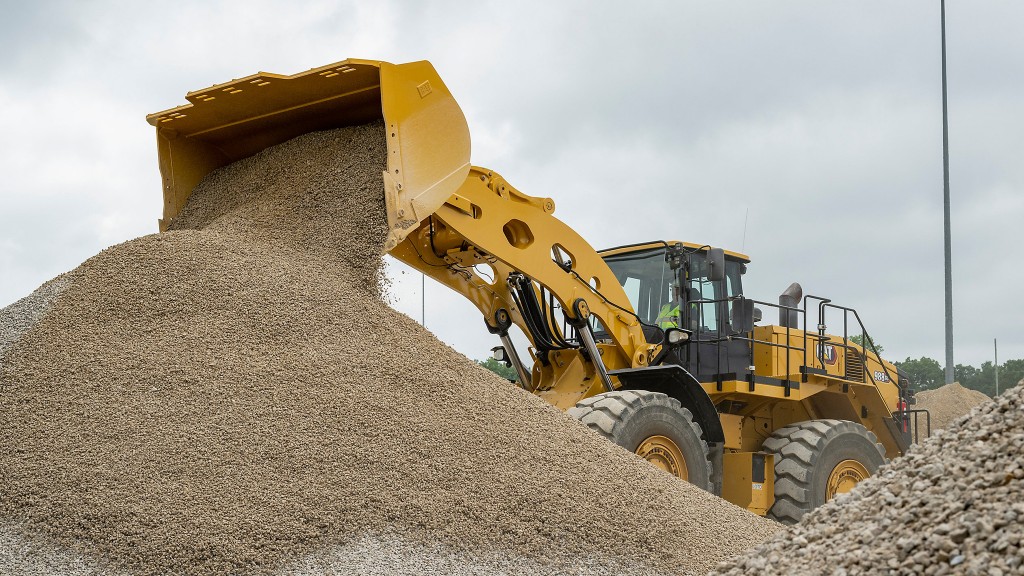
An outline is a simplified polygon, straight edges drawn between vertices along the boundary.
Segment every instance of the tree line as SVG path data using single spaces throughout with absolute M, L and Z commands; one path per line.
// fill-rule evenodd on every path
M 932 358 L 924 357 L 915 360 L 908 357 L 905 361 L 893 363 L 908 375 L 912 384 L 917 391 L 933 389 L 943 386 L 945 382 L 944 366 Z M 995 396 L 995 366 L 993 362 L 985 361 L 980 368 L 968 365 L 958 364 L 954 366 L 954 379 L 964 387 L 980 391 L 990 396 Z M 1002 392 L 1014 386 L 1024 378 L 1024 359 L 1007 360 L 999 366 L 999 390 Z
M 902 362 L 892 362 L 907 374 L 914 389 L 919 391 L 938 388 L 945 384 L 945 367 L 933 358 L 923 357 L 915 359 L 908 358 Z M 984 362 L 980 368 L 969 365 L 957 364 L 954 368 L 954 380 L 966 388 L 980 391 L 991 397 L 996 395 L 995 366 L 993 362 Z M 999 389 L 1000 393 L 1014 386 L 1024 378 L 1024 359 L 1006 361 L 999 365 Z M 868 337 L 868 350 L 872 344 L 880 355 L 885 348 Z M 850 338 L 852 342 L 864 346 L 864 338 L 858 335 Z

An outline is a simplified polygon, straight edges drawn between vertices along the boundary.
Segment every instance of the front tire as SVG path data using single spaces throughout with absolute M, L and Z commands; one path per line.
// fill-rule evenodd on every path
M 795 524 L 807 513 L 838 495 L 849 491 L 859 482 L 876 473 L 879 466 L 885 463 L 885 451 L 875 435 L 859 423 L 839 420 L 812 420 L 777 429 L 763 444 L 763 450 L 775 455 L 775 501 L 767 516 L 785 524 Z
M 662 393 L 638 390 L 619 390 L 596 395 L 581 401 L 567 413 L 612 442 L 638 455 L 653 465 L 711 493 L 711 467 L 708 448 L 699 425 L 694 422 L 690 411 L 682 407 L 679 401 Z

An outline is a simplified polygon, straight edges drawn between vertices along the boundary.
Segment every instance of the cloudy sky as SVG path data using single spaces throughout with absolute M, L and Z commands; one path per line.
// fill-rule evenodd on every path
M 0 1 L 0 296 L 2 307 L 105 247 L 154 231 L 162 202 L 153 131 L 144 115 L 184 103 L 184 92 L 261 71 L 289 74 L 350 57 L 400 62 L 430 59 L 467 113 L 473 138 L 473 162 L 499 172 L 525 193 L 555 198 L 558 215 L 598 247 L 656 239 L 690 240 L 747 252 L 754 260 L 745 279 L 747 296 L 772 301 L 791 282 L 859 310 L 870 331 L 894 360 L 925 355 L 943 361 L 942 147 L 938 0 L 553 2 L 273 1 Z M 950 0 L 947 15 L 956 361 L 976 365 L 991 358 L 993 337 L 1000 340 L 1000 359 L 1024 358 L 1024 250 L 1019 239 L 1024 215 L 1024 3 L 1014 0 Z M 394 304 L 470 357 L 483 358 L 493 344 L 474 308 L 428 280 L 422 311 L 419 274 L 394 265 Z

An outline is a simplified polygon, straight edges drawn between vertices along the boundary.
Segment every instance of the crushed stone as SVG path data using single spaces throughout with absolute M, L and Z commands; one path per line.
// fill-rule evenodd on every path
M 24 529 L 14 523 L 0 521 L 0 574 L 13 576 L 17 575 L 32 576 L 50 574 L 64 576 L 130 576 L 125 573 L 114 570 L 100 563 L 94 558 L 84 556 L 38 535 L 34 537 L 26 537 Z
M 0 310 L 0 364 L 2 364 L 5 351 L 15 342 L 47 312 L 53 299 L 65 289 L 68 283 L 67 275 L 60 275 L 48 281 L 27 296 L 5 307 Z
M 125 573 L 193 575 L 319 573 L 405 574 L 418 565 L 451 574 L 696 574 L 776 532 L 779 527 L 662 472 L 594 434 L 565 414 L 481 368 L 381 301 L 381 248 L 386 228 L 381 177 L 386 152 L 381 124 L 304 135 L 209 175 L 169 232 L 133 240 L 103 251 L 67 275 L 69 283 L 35 324 L 11 345 L 0 373 L 0 519 L 16 527 L 18 542 L 40 542 Z M 0 572 L 30 573 L 36 556 L 0 556 Z
M 557 571 L 549 564 L 527 557 L 519 557 L 506 550 L 475 551 L 473 555 L 455 551 L 445 545 L 429 542 L 410 542 L 389 534 L 370 535 L 366 534 L 335 547 L 321 549 L 283 567 L 279 573 L 283 576 L 407 575 L 412 574 L 423 576 L 472 575 L 484 576 L 522 574 L 572 574 L 590 576 L 602 576 L 612 574 L 641 574 L 634 565 L 617 561 L 597 551 L 589 555 L 573 558 L 572 562 L 557 567 Z
M 934 389 L 922 391 L 916 394 L 917 402 L 912 408 L 919 409 L 925 409 L 929 411 L 931 426 L 932 431 L 945 428 L 961 417 L 968 413 L 976 406 L 991 399 L 982 392 L 964 387 L 956 382 Z M 923 417 L 920 422 L 921 430 L 925 430 Z
M 717 574 L 936 574 L 1024 574 L 1024 385 L 1019 385 L 989 402 L 982 403 L 944 430 L 940 430 L 849 492 L 811 512 L 798 524 L 718 567 Z

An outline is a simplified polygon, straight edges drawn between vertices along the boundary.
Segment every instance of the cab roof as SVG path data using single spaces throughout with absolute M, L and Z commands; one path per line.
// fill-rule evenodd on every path
M 599 255 L 603 257 L 612 256 L 635 252 L 640 252 L 672 245 L 681 244 L 687 249 L 707 251 L 711 246 L 704 244 L 699 244 L 674 240 L 657 240 L 648 242 L 621 246 L 604 249 L 598 251 Z M 729 250 L 724 250 L 726 256 L 732 259 L 738 260 L 748 264 L 751 260 L 747 255 Z

